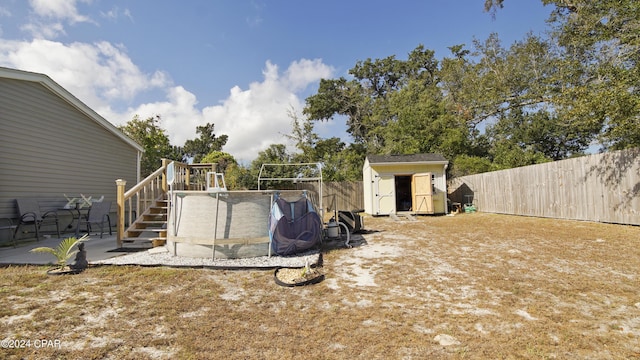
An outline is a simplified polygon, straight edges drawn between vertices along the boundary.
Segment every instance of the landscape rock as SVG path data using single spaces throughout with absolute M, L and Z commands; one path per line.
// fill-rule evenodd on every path
M 443 334 L 439 334 L 434 337 L 434 341 L 439 343 L 442 346 L 447 346 L 460 345 L 460 342 L 454 337 L 449 335 Z

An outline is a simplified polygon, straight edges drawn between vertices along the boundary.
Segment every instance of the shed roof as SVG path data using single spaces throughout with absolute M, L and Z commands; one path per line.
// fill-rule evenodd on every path
M 39 83 L 53 93 L 67 102 L 79 111 L 109 131 L 140 152 L 144 152 L 144 148 L 123 133 L 115 126 L 77 98 L 72 94 L 45 74 L 37 73 L 3 67 L 0 67 L 0 78 L 33 82 Z
M 448 160 L 441 154 L 425 153 L 423 154 L 397 155 L 367 155 L 367 158 L 370 164 L 374 164 L 378 165 L 383 164 L 411 163 L 425 163 L 448 164 Z

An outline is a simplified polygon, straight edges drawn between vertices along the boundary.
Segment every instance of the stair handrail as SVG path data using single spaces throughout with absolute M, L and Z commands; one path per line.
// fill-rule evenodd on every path
M 166 170 L 169 163 L 174 162 L 174 173 L 175 179 L 173 185 L 173 190 L 189 190 L 193 187 L 199 190 L 202 185 L 198 183 L 191 185 L 191 169 L 198 171 L 213 169 L 214 172 L 217 164 L 188 164 L 167 159 L 162 159 L 162 166 L 130 189 L 125 191 L 126 181 L 122 179 L 116 180 L 117 190 L 117 243 L 118 247 L 122 247 L 122 243 L 125 236 L 125 224 L 131 225 L 140 218 L 145 211 L 152 206 L 157 199 L 168 192 L 168 188 L 166 178 Z
M 122 247 L 122 242 L 125 232 L 125 224 L 131 225 L 162 195 L 167 192 L 167 165 L 172 161 L 167 159 L 162 159 L 162 164 L 159 168 L 144 179 L 126 191 L 124 190 L 127 182 L 121 179 L 116 180 L 117 192 L 118 217 L 117 226 L 118 229 L 116 239 L 118 243 L 118 247 Z M 175 167 L 175 176 L 174 189 L 178 189 L 185 190 L 189 183 L 189 165 L 180 162 L 174 161 Z

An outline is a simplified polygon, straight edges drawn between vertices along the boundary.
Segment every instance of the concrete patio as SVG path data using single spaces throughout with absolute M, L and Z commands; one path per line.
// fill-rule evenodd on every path
M 277 256 L 261 256 L 253 258 L 221 259 L 194 258 L 179 256 L 172 256 L 164 247 L 154 248 L 151 252 L 151 243 L 141 244 L 129 243 L 125 250 L 117 248 L 116 235 L 104 235 L 102 239 L 97 234 L 92 236 L 85 244 L 88 263 L 96 265 L 131 265 L 154 266 L 187 267 L 221 268 L 226 269 L 265 269 L 283 267 L 302 267 L 306 264 L 317 265 L 320 261 L 320 251 L 313 251 L 285 257 Z M 42 265 L 53 264 L 54 260 L 53 255 L 40 253 L 31 253 L 30 250 L 37 247 L 57 247 L 61 240 L 74 234 L 63 234 L 61 238 L 53 237 L 46 238 L 36 242 L 35 238 L 18 240 L 17 247 L 8 246 L 0 247 L 0 267 L 10 265 Z
M 8 246 L 0 248 L 0 264 L 27 264 L 40 265 L 52 263 L 54 260 L 53 255 L 40 253 L 31 253 L 30 250 L 37 247 L 57 247 L 60 241 L 65 238 L 74 234 L 62 234 L 61 239 L 54 236 L 36 241 L 35 238 L 17 240 L 17 247 Z M 128 252 L 116 251 L 117 247 L 116 235 L 104 235 L 102 239 L 98 235 L 91 235 L 85 246 L 87 253 L 87 259 L 90 263 L 96 261 L 103 260 L 122 255 Z

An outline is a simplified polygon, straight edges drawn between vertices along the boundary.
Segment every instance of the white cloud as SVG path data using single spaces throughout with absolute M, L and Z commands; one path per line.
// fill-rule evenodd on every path
M 5 7 L 1 6 L 0 7 L 0 17 L 11 17 L 12 15 L 11 11 Z
M 106 12 L 100 12 L 100 16 L 109 20 L 114 21 L 118 21 L 118 19 L 122 16 L 123 16 L 133 22 L 133 17 L 129 9 L 120 10 L 116 5 L 115 7 L 114 7 L 110 10 Z
M 93 44 L 81 43 L 65 44 L 48 40 L 36 39 L 31 41 L 14 41 L 4 40 L 0 42 L 0 66 L 2 66 L 46 74 L 62 86 L 95 110 L 112 113 L 111 107 L 124 108 L 131 105 L 136 96 L 146 91 L 156 88 L 165 88 L 172 85 L 168 75 L 159 71 L 149 74 L 143 73 L 130 59 L 123 48 L 114 45 L 108 42 L 101 42 Z
M 237 86 L 231 89 L 228 97 L 219 105 L 207 106 L 197 111 L 197 98 L 182 87 L 173 88 L 168 92 L 167 101 L 142 105 L 130 111 L 129 118 L 136 114 L 144 118 L 159 114 L 162 118 L 162 125 L 167 131 L 173 145 L 183 145 L 185 141 L 196 137 L 195 128 L 210 122 L 215 125 L 215 132 L 217 136 L 225 134 L 230 137 L 223 150 L 231 154 L 239 161 L 248 162 L 256 158 L 259 152 L 276 143 L 286 143 L 287 139 L 282 135 L 291 131 L 291 118 L 287 115 L 291 108 L 299 112 L 303 106 L 303 100 L 299 98 L 296 92 L 321 79 L 332 75 L 333 69 L 320 61 L 302 59 L 291 64 L 282 76 L 277 66 L 267 61 L 263 73 L 264 79 L 260 82 L 253 82 L 246 91 Z
M 30 4 L 34 13 L 39 16 L 56 19 L 66 20 L 73 24 L 73 23 L 84 22 L 93 22 L 89 17 L 79 14 L 77 7 L 77 0 L 30 0 Z
M 80 14 L 77 8 L 78 0 L 29 0 L 32 15 L 30 21 L 19 28 L 24 31 L 31 34 L 33 38 L 44 39 L 53 39 L 66 34 L 64 26 L 64 23 L 74 24 L 83 22 L 97 24 L 90 17 Z M 84 2 L 90 2 L 90 0 L 85 0 Z
M 304 59 L 292 63 L 285 73 L 286 80 L 293 91 L 300 91 L 305 89 L 309 85 L 316 82 L 321 78 L 328 78 L 332 76 L 334 69 L 328 66 L 323 64 L 321 59 L 307 60 L 309 59 Z
M 43 23 L 38 21 L 34 21 L 20 26 L 21 30 L 30 33 L 34 38 L 41 39 L 52 39 L 62 35 L 66 34 L 64 27 L 60 22 L 52 22 Z
M 283 73 L 276 65 L 266 61 L 262 80 L 250 84 L 248 88 L 232 87 L 227 98 L 217 104 L 199 105 L 196 95 L 181 86 L 172 83 L 168 75 L 160 70 L 150 74 L 142 72 L 127 54 L 124 48 L 107 42 L 66 44 L 50 40 L 36 39 L 31 41 L 0 41 L 0 66 L 8 67 L 46 74 L 115 125 L 125 124 L 136 114 L 143 118 L 160 114 L 163 127 L 174 145 L 183 145 L 185 141 L 196 137 L 196 127 L 210 123 L 215 124 L 215 135 L 228 134 L 229 140 L 224 149 L 241 161 L 248 162 L 257 157 L 258 153 L 274 143 L 286 143 L 286 138 L 282 134 L 291 132 L 291 118 L 287 115 L 291 109 L 300 112 L 304 104 L 299 93 L 322 78 L 331 77 L 334 69 L 321 61 L 303 59 L 292 62 Z M 165 91 L 166 100 L 137 104 L 135 99 L 156 90 Z

